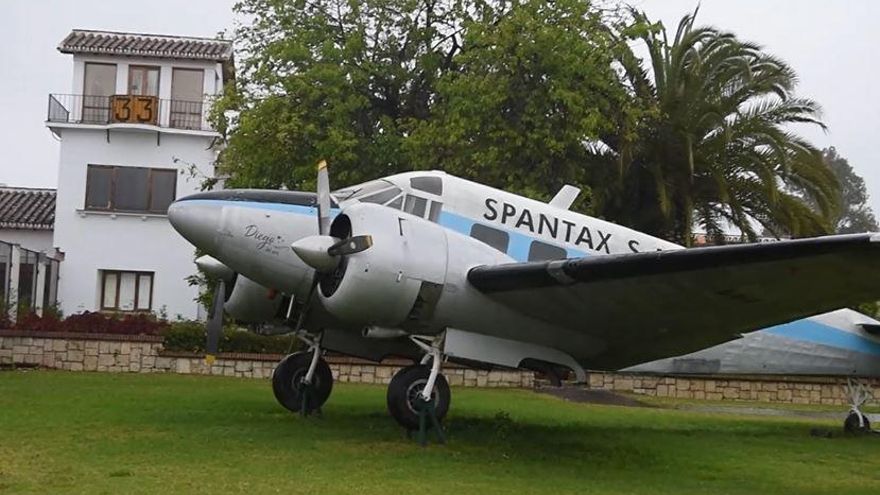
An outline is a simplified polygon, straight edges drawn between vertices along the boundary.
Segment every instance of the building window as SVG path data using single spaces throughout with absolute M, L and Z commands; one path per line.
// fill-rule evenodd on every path
M 155 96 L 159 95 L 159 67 L 136 66 L 132 65 L 129 69 L 129 82 L 128 86 L 130 95 Z
M 152 307 L 152 299 L 154 272 L 101 270 L 101 309 L 111 311 L 150 311 Z
M 509 236 L 506 232 L 480 224 L 474 224 L 471 229 L 470 236 L 504 253 L 507 252 L 509 241 Z
M 115 94 L 117 68 L 115 64 L 85 63 L 81 122 L 88 123 L 106 124 L 109 120 L 110 112 L 110 96 Z
M 530 246 L 528 257 L 528 261 L 535 261 L 558 260 L 567 258 L 567 252 L 564 248 L 537 241 L 533 241 Z
M 85 209 L 164 214 L 175 198 L 177 171 L 172 169 L 94 165 L 89 165 L 87 173 Z
M 203 129 L 204 70 L 199 69 L 190 69 L 172 68 L 171 103 L 170 126 L 181 129 Z

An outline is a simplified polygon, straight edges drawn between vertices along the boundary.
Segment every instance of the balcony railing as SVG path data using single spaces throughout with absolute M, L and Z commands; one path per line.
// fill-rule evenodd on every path
M 49 94 L 47 121 L 53 123 L 104 125 L 115 124 L 138 124 L 177 129 L 190 130 L 213 131 L 207 119 L 209 108 L 209 101 L 190 101 L 170 99 L 162 99 L 152 96 L 128 95 L 98 96 L 65 94 Z

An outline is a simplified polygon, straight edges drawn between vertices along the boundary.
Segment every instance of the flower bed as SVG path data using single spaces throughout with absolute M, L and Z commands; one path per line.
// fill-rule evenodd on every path
M 162 337 L 165 350 L 201 353 L 205 352 L 206 336 L 205 322 L 184 320 L 171 322 L 158 318 L 151 314 L 132 314 L 120 315 L 91 312 L 85 312 L 62 318 L 49 314 L 41 317 L 33 313 L 22 316 L 15 325 L 6 326 L 11 329 L 35 335 L 54 333 L 68 335 L 83 334 L 122 335 L 135 336 L 139 335 Z M 292 338 L 288 336 L 266 336 L 227 326 L 223 331 L 219 343 L 219 352 L 274 354 L 286 354 L 292 349 L 297 350 L 297 342 L 291 346 Z

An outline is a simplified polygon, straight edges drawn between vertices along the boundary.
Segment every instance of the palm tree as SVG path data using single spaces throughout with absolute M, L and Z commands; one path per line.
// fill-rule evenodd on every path
M 753 240 L 759 226 L 776 233 L 798 236 L 831 232 L 830 219 L 838 207 L 839 188 L 833 173 L 823 162 L 821 152 L 789 129 L 790 124 L 822 125 L 819 106 L 813 101 L 793 96 L 797 76 L 785 62 L 762 51 L 761 47 L 711 27 L 694 27 L 695 12 L 681 19 L 671 45 L 662 24 L 651 24 L 643 13 L 632 11 L 635 21 L 623 41 L 639 40 L 647 46 L 651 71 L 645 68 L 627 43 L 622 43 L 618 59 L 626 82 L 632 93 L 634 108 L 622 112 L 616 134 L 602 137 L 594 148 L 595 166 L 591 167 L 595 210 L 605 218 L 688 245 L 695 225 L 716 238 L 732 226 Z

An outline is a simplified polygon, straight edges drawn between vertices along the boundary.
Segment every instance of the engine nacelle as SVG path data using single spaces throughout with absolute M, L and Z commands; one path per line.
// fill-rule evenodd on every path
M 361 203 L 348 206 L 332 223 L 330 235 L 339 238 L 361 235 L 371 235 L 374 244 L 364 251 L 342 257 L 335 271 L 322 277 L 320 285 L 320 297 L 325 308 L 336 317 L 351 323 L 397 328 L 415 324 L 430 312 L 442 292 L 446 274 L 447 240 L 445 229 L 436 224 L 412 215 L 374 204 Z
M 278 313 L 283 298 L 281 294 L 273 291 L 243 276 L 238 273 L 224 306 L 224 310 L 238 321 L 245 323 L 261 323 L 273 320 Z

